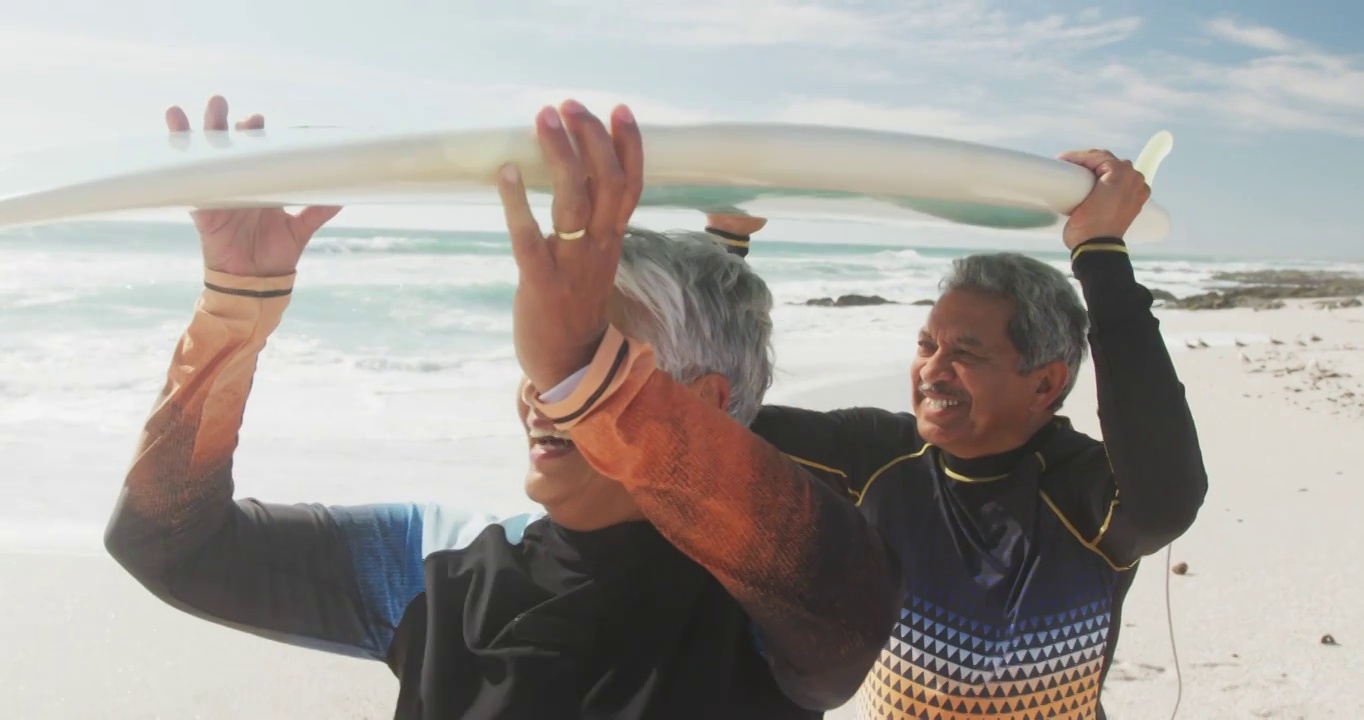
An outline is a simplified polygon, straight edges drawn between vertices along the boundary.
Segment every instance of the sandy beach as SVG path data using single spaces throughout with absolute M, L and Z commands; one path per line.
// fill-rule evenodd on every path
M 1120 647 L 1105 690 L 1105 705 L 1115 720 L 1169 718 L 1182 677 L 1181 718 L 1364 718 L 1364 612 L 1364 538 L 1357 512 L 1364 493 L 1364 307 L 1322 308 L 1318 300 L 1288 300 L 1282 309 L 1158 310 L 1199 424 L 1212 488 L 1195 528 L 1173 546 L 1172 560 L 1189 568 L 1182 576 L 1167 573 L 1165 553 L 1146 560 L 1126 605 Z M 0 553 L 0 629 L 7 652 L 0 656 L 0 716 L 25 720 L 124 718 L 388 718 L 397 685 L 384 665 L 293 648 L 188 618 L 153 599 L 104 556 L 87 550 Z M 768 400 L 824 409 L 853 404 L 906 405 L 905 354 L 898 349 L 854 380 L 823 381 L 830 375 L 813 364 L 787 365 Z M 1099 432 L 1089 366 L 1066 411 L 1086 432 Z M 482 471 L 467 489 L 476 495 L 505 496 L 506 475 Z M 127 456 L 140 417 L 128 417 L 124 445 L 89 453 Z M 1179 665 L 1172 652 L 1165 597 L 1167 577 Z M 437 466 L 412 463 L 394 477 L 438 471 Z M 252 438 L 249 455 L 287 456 L 283 445 L 264 453 Z M 286 487 L 271 493 L 272 499 L 290 499 L 303 491 Z M 111 500 L 118 467 L 100 470 L 109 477 Z M 390 491 L 406 492 L 409 486 L 399 478 Z M 905 392 L 887 399 L 886 383 Z

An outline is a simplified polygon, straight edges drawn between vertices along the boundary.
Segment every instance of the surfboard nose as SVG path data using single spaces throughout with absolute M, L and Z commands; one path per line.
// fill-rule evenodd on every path
M 1134 164 L 1134 169 L 1142 173 L 1148 186 L 1154 187 L 1154 180 L 1159 166 L 1173 149 L 1173 136 L 1168 130 L 1160 130 L 1145 145 Z

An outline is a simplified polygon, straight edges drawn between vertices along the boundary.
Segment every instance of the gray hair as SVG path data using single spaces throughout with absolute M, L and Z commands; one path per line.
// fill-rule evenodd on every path
M 659 368 L 680 382 L 688 384 L 711 372 L 724 376 L 732 387 L 727 412 L 746 426 L 756 417 L 763 397 L 772 382 L 774 360 L 771 346 L 773 298 L 766 284 L 741 257 L 731 254 L 705 233 L 682 231 L 660 233 L 631 227 L 626 234 L 615 282 L 617 290 L 627 299 L 626 316 L 631 331 L 653 346 Z
M 1007 325 L 1008 334 L 1020 356 L 1018 372 L 1027 373 L 1056 361 L 1063 361 L 1069 369 L 1069 380 L 1050 410 L 1059 410 L 1078 379 L 1079 370 L 1087 354 L 1088 315 L 1077 292 L 1063 273 L 1045 262 L 1017 253 L 973 254 L 955 259 L 951 272 L 941 283 L 942 292 L 954 290 L 984 294 L 1005 299 L 1012 303 L 1013 313 Z

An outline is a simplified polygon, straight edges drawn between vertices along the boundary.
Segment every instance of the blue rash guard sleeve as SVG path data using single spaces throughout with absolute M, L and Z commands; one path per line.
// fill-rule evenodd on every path
M 161 600 L 194 616 L 291 645 L 383 662 L 404 608 L 424 589 L 423 559 L 431 552 L 463 547 L 491 524 L 502 524 L 510 541 L 519 541 L 526 525 L 540 515 L 526 514 L 503 518 L 443 506 L 405 504 L 352 506 L 280 505 L 241 498 L 220 528 L 194 547 L 170 552 L 138 552 L 131 543 L 115 558 Z M 159 556 L 177 556 L 169 566 L 147 561 Z M 122 526 L 126 537 L 137 537 L 133 521 Z
M 526 525 L 539 514 L 498 517 L 435 504 L 385 504 L 325 507 L 317 504 L 281 505 L 246 499 L 237 501 L 226 522 L 193 550 L 169 553 L 178 558 L 174 563 L 159 566 L 145 562 L 161 553 L 126 551 L 115 556 L 147 588 L 168 603 L 195 616 L 281 642 L 346 655 L 383 661 L 403 611 L 424 588 L 423 559 L 432 551 L 464 547 L 489 525 L 502 524 L 511 542 L 518 542 Z M 135 536 L 131 522 L 124 525 L 126 536 Z
M 146 423 L 105 534 L 105 546 L 113 558 L 158 598 L 195 616 L 275 640 L 349 655 L 383 660 L 402 610 L 423 588 L 423 560 L 427 552 L 466 544 L 491 523 L 505 522 L 509 536 L 518 538 L 530 515 L 506 519 L 434 505 L 391 504 L 327 507 L 317 504 L 270 504 L 251 499 L 234 499 L 233 459 L 259 355 L 288 305 L 293 276 L 263 278 L 241 277 L 205 270 L 205 288 L 169 364 L 165 382 Z

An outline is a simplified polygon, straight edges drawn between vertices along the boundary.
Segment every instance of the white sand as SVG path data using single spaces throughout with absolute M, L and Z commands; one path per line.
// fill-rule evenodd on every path
M 1162 312 L 1165 330 L 1173 345 L 1201 337 L 1213 346 L 1175 355 L 1199 424 L 1212 485 L 1200 521 L 1173 549 L 1174 560 L 1188 562 L 1189 574 L 1170 578 L 1174 625 L 1183 677 L 1182 718 L 1364 718 L 1364 528 L 1358 512 L 1364 493 L 1364 309 L 1323 311 L 1304 304 L 1277 311 Z M 158 603 L 102 556 L 0 554 L 0 630 L 6 652 L 0 656 L 0 717 L 21 719 L 74 718 L 389 718 L 397 684 L 383 665 L 297 649 L 197 621 Z M 1176 679 L 1166 622 L 1164 553 L 1147 561 L 1126 605 L 1118 659 L 1105 690 L 1106 706 L 1116 720 L 1167 718 L 1175 705 Z M 811 390 L 818 368 L 800 368 L 783 377 L 770 399 L 820 408 L 854 404 L 905 404 L 907 357 L 885 363 L 885 376 Z M 1067 411 L 1082 429 L 1097 434 L 1092 378 L 1085 377 Z M 480 493 L 497 480 L 480 472 Z M 432 471 L 435 466 L 410 463 L 409 472 Z M 1340 644 L 1326 647 L 1319 640 L 1329 632 Z M 1231 345 L 1239 337 L 1253 344 L 1243 349 Z

